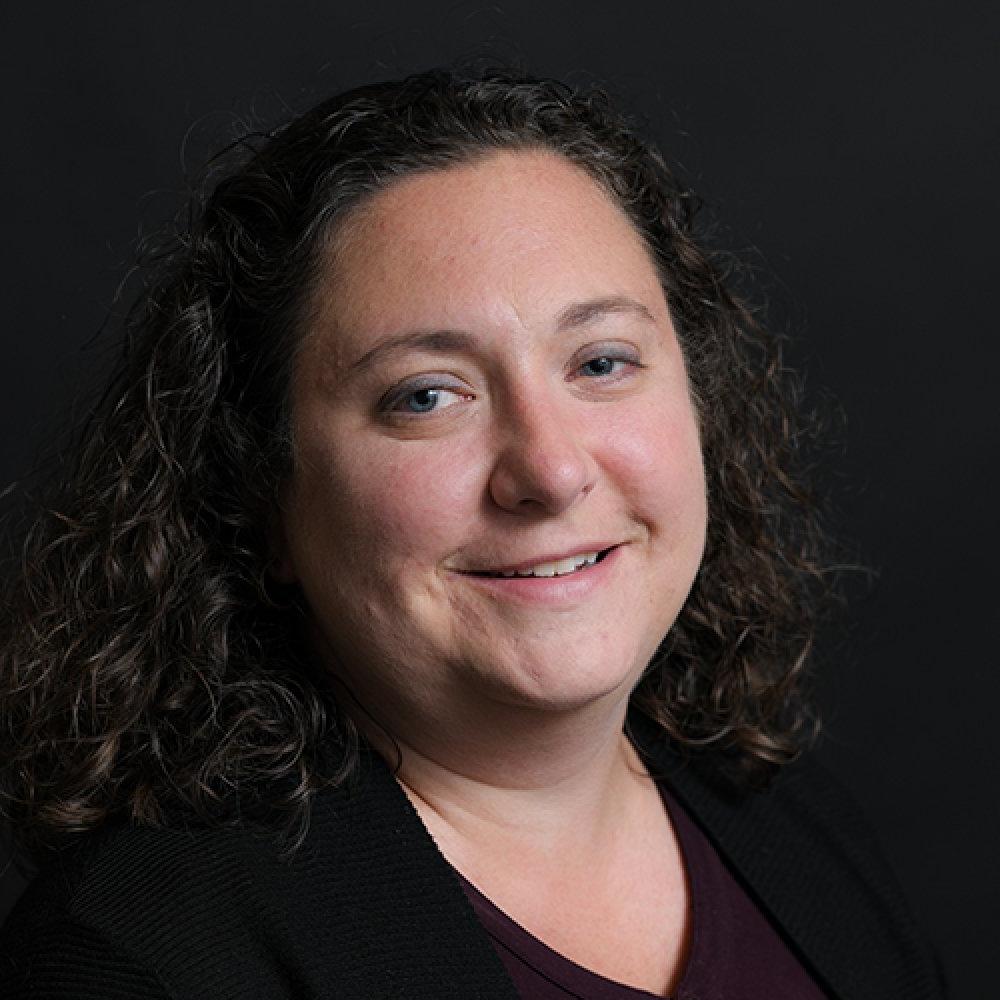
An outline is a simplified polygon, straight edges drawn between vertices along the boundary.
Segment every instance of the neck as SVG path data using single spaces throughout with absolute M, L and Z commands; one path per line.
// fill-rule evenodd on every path
M 488 715 L 463 726 L 392 727 L 394 742 L 372 724 L 361 725 L 377 750 L 390 762 L 402 758 L 397 777 L 421 818 L 447 857 L 457 864 L 470 851 L 497 850 L 508 856 L 512 850 L 558 859 L 571 843 L 575 857 L 603 854 L 622 829 L 622 822 L 653 784 L 622 730 L 628 701 L 619 700 L 613 704 L 598 703 L 565 713 L 493 705 Z

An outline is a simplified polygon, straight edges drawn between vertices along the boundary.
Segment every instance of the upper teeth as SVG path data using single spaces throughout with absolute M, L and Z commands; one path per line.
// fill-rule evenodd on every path
M 502 571 L 501 575 L 505 577 L 522 576 L 552 577 L 571 573 L 586 565 L 591 565 L 596 562 L 599 552 L 591 552 L 578 555 L 557 561 L 542 563 L 528 569 L 516 571 Z

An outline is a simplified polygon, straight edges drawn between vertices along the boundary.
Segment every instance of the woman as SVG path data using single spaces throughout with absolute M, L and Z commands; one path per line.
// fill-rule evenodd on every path
M 0 982 L 12 997 L 938 997 L 936 970 L 851 806 L 802 751 L 812 727 L 799 687 L 826 578 L 813 503 L 793 473 L 798 427 L 774 349 L 693 235 L 694 199 L 601 96 L 499 72 L 469 76 L 436 72 L 340 95 L 270 136 L 218 185 L 168 251 L 130 321 L 125 357 L 83 437 L 77 463 L 51 512 L 38 519 L 5 608 L 3 805 L 23 848 L 43 866 L 3 932 Z

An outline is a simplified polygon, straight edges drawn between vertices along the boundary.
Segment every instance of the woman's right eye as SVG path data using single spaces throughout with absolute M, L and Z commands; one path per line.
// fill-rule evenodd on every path
M 418 415 L 437 412 L 469 397 L 455 390 L 439 386 L 427 386 L 413 389 L 396 396 L 388 402 L 385 408 L 387 412 L 405 415 Z

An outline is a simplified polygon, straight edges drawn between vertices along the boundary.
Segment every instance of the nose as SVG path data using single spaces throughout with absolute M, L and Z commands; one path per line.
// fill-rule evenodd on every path
M 557 514 L 568 509 L 594 488 L 597 474 L 597 464 L 585 440 L 579 425 L 565 407 L 541 404 L 537 396 L 531 401 L 520 406 L 503 421 L 496 460 L 491 472 L 489 487 L 492 499 L 501 509 L 520 514 L 544 513 Z

